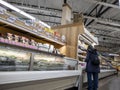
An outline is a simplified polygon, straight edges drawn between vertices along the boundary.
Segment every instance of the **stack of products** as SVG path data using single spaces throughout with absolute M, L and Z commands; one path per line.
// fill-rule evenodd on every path
M 37 42 L 33 39 L 30 39 L 24 36 L 20 36 L 15 34 L 9 33 L 4 34 L 0 33 L 0 42 L 10 44 L 24 47 L 29 48 L 35 49 L 48 52 L 53 53 L 60 54 L 59 50 L 54 48 L 54 46 L 49 44 L 44 44 Z

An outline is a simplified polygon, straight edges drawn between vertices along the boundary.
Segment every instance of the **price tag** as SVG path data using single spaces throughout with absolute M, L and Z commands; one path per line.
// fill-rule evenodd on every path
M 25 25 L 29 26 L 33 26 L 33 21 L 31 20 L 26 20 L 25 23 Z
M 10 16 L 7 20 L 12 23 L 14 23 L 16 19 L 15 17 Z

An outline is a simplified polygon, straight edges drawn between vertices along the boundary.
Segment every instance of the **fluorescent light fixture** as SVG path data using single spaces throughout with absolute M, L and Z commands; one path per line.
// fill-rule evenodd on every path
M 18 12 L 23 15 L 33 20 L 35 20 L 35 17 L 32 16 L 19 9 L 8 3 L 2 0 L 0 0 L 0 4 L 1 4 L 17 12 Z
M 36 18 L 32 16 L 21 10 L 10 4 L 2 0 L 0 0 L 0 4 L 1 4 L 17 12 L 18 12 L 23 15 L 27 17 L 28 18 L 32 19 L 33 20 L 37 19 Z M 52 28 L 50 26 L 43 22 L 39 20 L 39 24 L 40 23 L 44 26 L 50 28 Z
M 17 12 L 21 12 L 19 11 L 21 10 L 8 3 L 2 0 L 0 0 L 0 4 L 1 4 Z

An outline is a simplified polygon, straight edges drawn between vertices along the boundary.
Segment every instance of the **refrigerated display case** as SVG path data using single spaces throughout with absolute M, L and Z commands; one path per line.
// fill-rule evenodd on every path
M 22 47 L 22 48 L 15 47 L 7 45 L 0 44 L 0 71 L 30 71 L 28 70 L 35 71 L 50 71 L 55 70 L 53 71 L 58 70 L 74 70 L 78 69 L 76 68 L 78 64 L 78 61 L 71 58 L 72 59 L 68 58 L 64 58 L 64 56 L 63 55 L 53 54 L 51 53 L 33 50 L 30 50 Z

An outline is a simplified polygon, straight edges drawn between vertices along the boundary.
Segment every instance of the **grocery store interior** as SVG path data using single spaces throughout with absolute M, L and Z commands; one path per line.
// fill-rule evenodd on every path
M 0 90 L 88 90 L 88 83 L 86 69 L 86 62 L 85 62 L 88 50 L 87 49 L 89 45 L 93 46 L 98 51 L 100 63 L 99 67 L 100 67 L 98 90 L 120 90 L 120 73 L 119 75 L 120 67 L 120 0 L 0 0 Z

